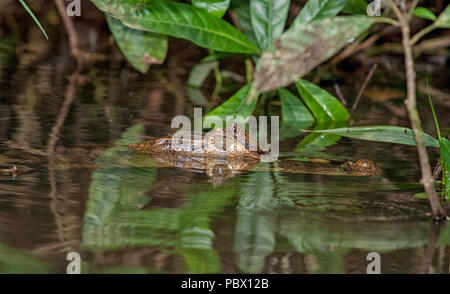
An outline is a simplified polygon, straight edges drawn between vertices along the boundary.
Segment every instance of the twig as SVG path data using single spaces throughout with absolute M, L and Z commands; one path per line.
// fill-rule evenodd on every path
M 418 42 L 421 38 L 432 31 L 437 28 L 435 24 L 434 23 L 426 27 L 417 33 L 413 36 L 410 42 L 411 46 Z
M 438 179 L 440 174 L 441 174 L 442 170 L 442 166 L 440 161 L 439 161 L 433 171 L 433 179 L 436 180 Z
M 71 75 L 62 105 L 57 117 L 56 121 L 51 130 L 50 137 L 47 143 L 48 165 L 48 176 L 50 187 L 49 198 L 52 199 L 50 205 L 51 210 L 54 216 L 58 234 L 61 242 L 63 243 L 67 242 L 64 237 L 64 225 L 57 210 L 58 195 L 57 190 L 58 190 L 56 182 L 55 165 L 55 160 L 54 153 L 56 144 L 59 138 L 60 131 L 63 126 L 69 111 L 71 105 L 74 99 L 76 90 L 76 86 L 79 75 L 79 67 L 77 67 L 76 71 Z
M 59 138 L 59 134 L 62 127 L 68 114 L 69 109 L 73 101 L 75 94 L 76 89 L 75 87 L 78 79 L 79 73 L 79 69 L 78 67 L 74 74 L 72 74 L 69 80 L 69 85 L 67 89 L 66 95 L 55 123 L 52 128 L 47 145 L 47 150 L 46 148 L 47 155 L 51 157 L 53 155 L 56 144 Z
M 364 82 L 352 107 L 349 117 L 350 120 L 354 112 L 357 107 L 362 96 L 365 90 L 375 71 L 378 65 L 376 62 L 372 67 Z
M 54 0 L 56 6 L 59 14 L 62 19 L 68 35 L 70 47 L 71 49 L 71 54 L 78 60 L 80 60 L 81 56 L 80 57 L 79 42 L 79 38 L 72 20 L 67 14 L 62 0 Z
M 414 67 L 414 62 L 412 46 L 410 39 L 410 27 L 408 19 L 402 14 L 397 6 L 390 0 L 391 5 L 398 18 L 401 25 L 402 38 L 402 42 L 405 58 L 406 75 L 407 85 L 407 97 L 405 101 L 414 134 L 417 147 L 422 176 L 421 182 L 428 197 L 432 211 L 433 217 L 438 219 L 445 217 L 445 213 L 440 204 L 433 182 L 433 178 L 427 152 L 424 143 L 424 136 L 421 124 L 421 120 L 417 109 L 416 86 L 416 73 Z
M 420 272 L 421 274 L 425 274 L 429 273 L 429 268 L 433 259 L 433 258 L 436 248 L 437 243 L 439 239 L 440 233 L 440 225 L 442 224 L 435 224 L 432 228 L 430 234 L 428 241 L 428 242 L 424 255 L 424 261 Z
M 339 85 L 335 81 L 334 85 L 335 91 L 339 99 L 344 106 L 348 105 L 347 104 L 347 102 L 343 94 L 342 93 L 342 92 Z

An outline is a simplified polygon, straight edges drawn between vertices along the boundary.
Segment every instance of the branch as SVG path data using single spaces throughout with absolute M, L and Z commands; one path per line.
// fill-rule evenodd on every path
M 432 31 L 437 28 L 435 24 L 434 23 L 426 27 L 417 33 L 412 37 L 410 42 L 411 44 L 411 46 L 415 44 L 424 36 Z

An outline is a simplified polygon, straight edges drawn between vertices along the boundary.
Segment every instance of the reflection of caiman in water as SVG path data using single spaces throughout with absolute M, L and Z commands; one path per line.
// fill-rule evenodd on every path
M 135 144 L 128 145 L 130 149 L 151 154 L 162 166 L 170 166 L 188 169 L 205 170 L 206 174 L 211 177 L 214 183 L 220 183 L 227 179 L 247 170 L 263 171 L 273 169 L 281 172 L 294 173 L 303 173 L 333 175 L 345 175 L 368 176 L 377 174 L 382 170 L 372 161 L 365 159 L 361 159 L 353 162 L 349 161 L 344 164 L 331 163 L 303 162 L 296 160 L 287 160 L 277 161 L 275 168 L 258 165 L 262 152 L 258 144 L 241 128 L 236 123 L 224 129 L 217 128 L 205 134 L 197 136 L 186 133 L 180 133 L 176 136 L 170 136 Z

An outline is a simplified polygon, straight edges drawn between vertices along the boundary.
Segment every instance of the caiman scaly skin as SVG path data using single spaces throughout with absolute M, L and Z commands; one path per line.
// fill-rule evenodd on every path
M 381 172 L 381 168 L 376 165 L 373 161 L 366 159 L 358 159 L 360 160 L 352 161 L 347 161 L 343 166 L 344 171 L 351 173 L 363 175 L 374 175 Z
M 130 144 L 128 148 L 142 152 L 150 153 L 154 159 L 164 166 L 172 166 L 187 169 L 205 170 L 206 174 L 211 178 L 213 184 L 222 184 L 227 178 L 231 178 L 240 173 L 259 161 L 261 151 L 257 143 L 249 137 L 245 131 L 236 124 L 232 125 L 224 129 L 217 128 L 205 134 L 192 134 L 189 132 L 179 132 L 176 136 L 168 136 L 136 144 Z
M 251 139 L 245 131 L 236 124 L 233 124 L 225 129 L 216 128 L 205 134 L 193 134 L 189 132 L 178 132 L 176 137 L 172 136 L 163 137 L 157 139 L 135 144 L 130 144 L 129 148 L 143 152 L 156 153 L 176 152 L 188 156 L 225 157 L 246 157 L 259 158 L 261 152 L 257 142 Z

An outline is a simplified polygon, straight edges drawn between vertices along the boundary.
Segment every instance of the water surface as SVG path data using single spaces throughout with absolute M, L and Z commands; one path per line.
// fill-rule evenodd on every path
M 380 253 L 382 273 L 449 273 L 450 226 L 433 226 L 427 215 L 429 208 L 427 201 L 413 196 L 422 189 L 416 181 L 420 176 L 414 147 L 375 143 L 346 139 L 317 153 L 312 146 L 297 146 L 305 135 L 287 133 L 280 146 L 282 152 L 278 162 L 261 164 L 261 168 L 244 172 L 217 185 L 203 172 L 170 167 L 156 167 L 150 157 L 137 155 L 126 148 L 127 143 L 136 142 L 145 137 L 159 137 L 174 132 L 170 127 L 171 118 L 180 114 L 191 115 L 198 101 L 189 96 L 183 82 L 187 72 L 178 75 L 169 67 L 154 68 L 145 76 L 138 75 L 113 59 L 74 76 L 74 67 L 67 55 L 58 54 L 38 60 L 21 58 L 21 62 L 3 63 L 0 70 L 0 167 L 5 168 L 16 165 L 20 171 L 17 176 L 0 175 L 0 272 L 37 272 L 64 273 L 67 265 L 66 254 L 73 251 L 81 253 L 84 272 L 151 273 L 366 273 L 367 254 L 374 251 Z M 373 159 L 383 170 L 382 174 L 369 177 L 307 173 L 280 172 L 276 166 L 289 159 L 304 161 L 311 157 L 322 157 L 337 164 L 361 158 Z M 407 118 L 394 116 L 383 104 L 373 102 L 362 105 L 357 117 L 359 125 L 392 123 L 407 126 Z M 448 126 L 448 108 L 439 108 L 438 114 Z M 433 134 L 433 124 L 425 123 L 426 131 Z M 218 101 L 210 101 L 205 108 L 210 110 Z M 430 150 L 432 160 L 439 158 L 436 151 Z

